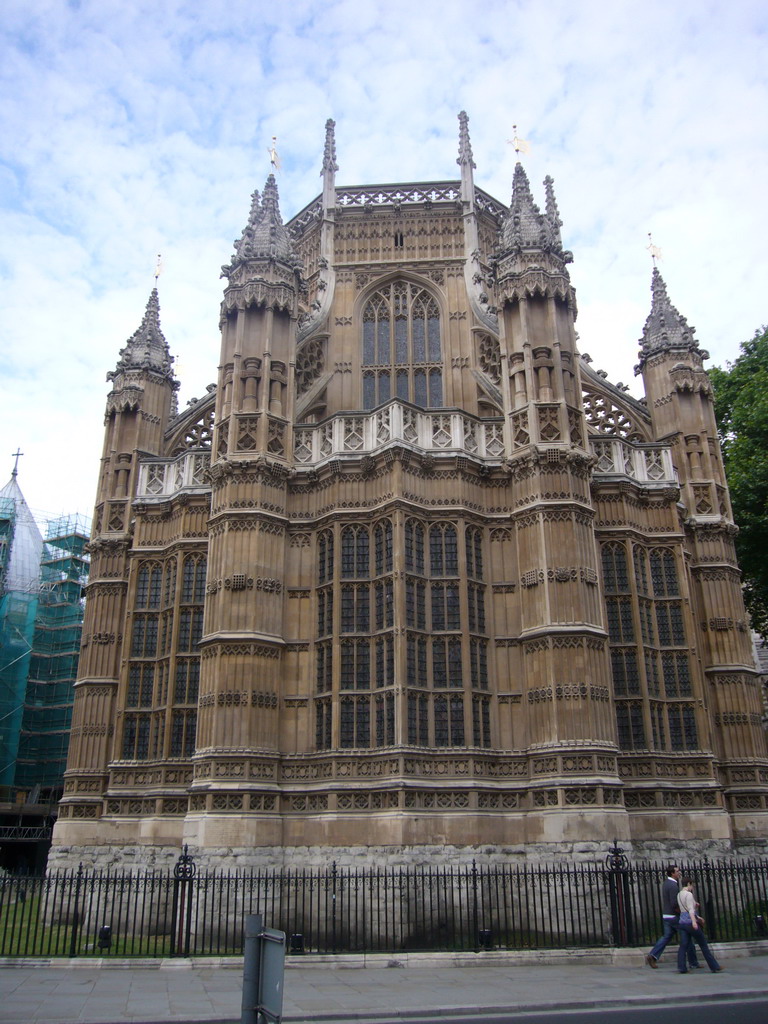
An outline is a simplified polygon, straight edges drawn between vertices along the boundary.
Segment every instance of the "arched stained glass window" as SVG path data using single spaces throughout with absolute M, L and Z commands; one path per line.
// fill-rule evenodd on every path
M 424 408 L 440 408 L 443 403 L 441 336 L 439 308 L 436 301 L 427 291 L 409 282 L 396 281 L 374 293 L 363 309 L 362 356 L 363 370 L 363 407 L 368 409 L 387 401 L 393 396 Z
M 606 592 L 610 594 L 617 593 L 628 593 L 630 589 L 627 568 L 626 552 L 623 544 L 617 542 L 604 544 L 602 550 L 603 575 Z

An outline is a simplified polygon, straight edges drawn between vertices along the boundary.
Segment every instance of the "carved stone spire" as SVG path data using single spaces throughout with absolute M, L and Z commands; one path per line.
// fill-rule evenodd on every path
M 137 330 L 129 339 L 121 351 L 115 372 L 108 374 L 108 379 L 112 379 L 116 374 L 129 369 L 147 369 L 161 374 L 173 380 L 173 372 L 172 368 L 173 358 L 170 354 L 169 348 L 160 326 L 158 290 L 155 286 L 150 294 L 141 324 Z
M 336 162 L 335 133 L 335 121 L 329 118 L 326 122 L 326 132 L 324 153 L 321 174 L 338 171 L 338 166 Z
M 538 291 L 542 295 L 559 296 L 567 301 L 575 317 L 576 313 L 575 296 L 566 267 L 573 259 L 571 252 L 563 248 L 560 231 L 561 223 L 551 178 L 545 179 L 546 208 L 543 214 L 534 200 L 528 178 L 522 165 L 519 161 L 515 167 L 510 207 L 502 223 L 500 246 L 497 262 L 497 279 L 501 287 L 500 297 L 515 302 L 520 296 Z
M 276 258 L 292 264 L 296 259 L 288 231 L 283 224 L 280 213 L 278 192 L 274 175 L 269 174 L 260 200 L 258 192 L 254 192 L 248 222 L 239 241 L 235 243 L 236 254 L 230 267 L 222 268 L 225 274 L 241 263 L 257 258 Z
M 546 248 L 548 232 L 545 218 L 533 199 L 528 178 L 522 165 L 519 161 L 515 167 L 512 194 L 509 211 L 503 225 L 502 234 L 504 248 Z
M 459 135 L 459 153 L 457 161 L 461 169 L 461 197 L 465 218 L 465 246 L 468 254 L 474 252 L 478 247 L 477 226 L 474 220 L 475 214 L 475 193 L 473 176 L 474 162 L 468 128 L 468 116 L 465 111 L 461 111 L 458 116 L 460 128 Z
M 261 213 L 261 207 L 260 194 L 258 190 L 254 190 L 251 197 L 251 206 L 248 221 L 240 239 L 233 243 L 237 255 L 244 258 L 252 248 L 254 231 L 260 219 Z
M 476 168 L 476 165 L 473 160 L 473 156 L 468 128 L 468 116 L 465 111 L 461 111 L 458 116 L 460 126 L 459 139 L 459 155 L 456 162 L 462 167 L 466 165 Z
M 334 209 L 336 204 L 335 183 L 335 173 L 339 170 L 336 162 L 335 123 L 334 119 L 327 119 L 325 129 L 325 143 L 321 173 L 323 180 L 322 206 L 326 222 L 330 212 Z M 325 236 L 328 232 L 324 231 L 324 242 L 327 248 L 328 240 Z M 328 258 L 328 253 L 324 248 L 323 255 Z
M 547 175 L 544 180 L 546 199 L 546 218 L 548 222 L 552 242 L 558 247 L 562 248 L 562 241 L 560 231 L 562 225 L 556 200 L 554 190 L 554 183 L 552 177 Z
M 694 336 L 695 329 L 689 326 L 686 320 L 672 304 L 668 295 L 666 285 L 657 267 L 654 267 L 652 277 L 652 302 L 651 311 L 646 321 L 640 341 L 639 370 L 653 354 L 674 350 L 699 351 L 703 359 L 708 354 L 700 350 L 698 341 Z

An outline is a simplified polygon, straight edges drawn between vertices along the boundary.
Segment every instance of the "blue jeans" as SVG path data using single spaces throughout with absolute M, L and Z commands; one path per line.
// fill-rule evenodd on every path
M 680 945 L 678 951 L 678 971 L 686 973 L 686 956 L 689 951 L 694 949 L 694 943 L 698 944 L 710 970 L 714 972 L 720 969 L 719 964 L 709 948 L 706 937 L 700 925 L 696 930 L 690 924 L 678 923 L 677 927 L 680 935 Z
M 678 918 L 663 917 L 663 921 L 664 931 L 662 936 L 650 951 L 650 956 L 657 960 L 660 958 L 662 953 L 674 935 L 678 930 Z M 695 946 L 692 942 L 688 947 L 688 960 L 691 966 L 697 965 L 697 960 Z

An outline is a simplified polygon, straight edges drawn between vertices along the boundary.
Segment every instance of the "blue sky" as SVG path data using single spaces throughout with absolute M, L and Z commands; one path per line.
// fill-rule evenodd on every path
M 325 119 L 335 117 L 339 185 L 457 178 L 457 112 L 468 111 L 478 185 L 508 202 L 514 165 L 513 124 L 533 145 L 525 165 L 540 200 L 544 175 L 553 175 L 578 298 L 580 347 L 615 380 L 639 389 L 632 372 L 650 299 L 649 230 L 664 254 L 660 266 L 673 302 L 696 328 L 700 343 L 720 365 L 768 318 L 765 288 L 768 215 L 764 184 L 768 153 L 768 10 L 763 3 L 609 0 L 487 1 L 264 0 L 80 0 L 5 0 L 0 15 L 0 427 L 8 476 L 17 445 L 25 452 L 18 478 L 31 506 L 40 513 L 91 512 L 101 446 L 107 372 L 143 314 L 157 252 L 164 256 L 159 285 L 163 328 L 178 362 L 182 406 L 216 378 L 220 272 L 247 217 L 251 193 L 269 173 L 267 146 L 276 133 L 282 162 L 278 183 L 286 220 L 318 194 Z

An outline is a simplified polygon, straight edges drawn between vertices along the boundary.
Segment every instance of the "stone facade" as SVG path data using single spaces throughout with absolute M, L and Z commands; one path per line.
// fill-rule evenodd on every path
M 577 349 L 575 300 L 552 182 L 546 179 L 543 214 L 518 164 L 509 208 L 476 187 L 466 115 L 461 114 L 458 181 L 344 188 L 337 186 L 333 122 L 327 123 L 322 194 L 284 226 L 271 175 L 226 266 L 218 382 L 179 414 L 172 363 L 160 326 L 156 291 L 110 378 L 85 627 L 66 786 L 51 856 L 53 865 L 86 856 L 95 862 L 164 863 L 184 842 L 207 864 L 316 863 L 322 857 L 407 862 L 427 857 L 582 855 L 615 838 L 647 850 L 761 848 L 768 824 L 768 767 L 759 688 L 734 552 L 733 524 L 702 350 L 655 269 L 638 365 L 647 397 L 640 402 L 593 370 Z

